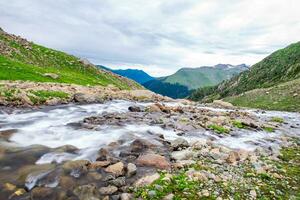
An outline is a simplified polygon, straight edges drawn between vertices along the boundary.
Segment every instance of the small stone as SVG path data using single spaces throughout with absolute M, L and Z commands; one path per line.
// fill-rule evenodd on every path
M 124 174 L 124 164 L 122 162 L 118 162 L 118 163 L 108 166 L 105 170 L 106 172 L 115 174 L 115 175 L 119 176 Z
M 151 190 L 148 192 L 148 196 L 151 198 L 154 198 L 156 195 L 156 191 Z
M 103 195 L 110 195 L 118 191 L 118 188 L 115 186 L 110 185 L 110 186 L 105 187 L 101 187 L 99 190 L 99 192 Z
M 255 199 L 256 199 L 257 195 L 256 191 L 255 190 L 251 190 L 250 192 L 250 196 Z
M 132 163 L 128 163 L 127 168 L 127 176 L 130 177 L 131 177 L 136 174 L 137 170 L 137 169 L 136 165 Z
M 175 195 L 171 193 L 172 194 L 169 194 L 162 199 L 164 200 L 173 200 Z
M 188 141 L 182 138 L 178 138 L 174 140 L 171 142 L 171 147 L 174 151 L 185 148 L 189 147 L 189 145 Z
M 202 195 L 206 197 L 208 197 L 210 194 L 208 190 L 202 190 Z
M 120 196 L 120 200 L 129 200 L 133 199 L 133 195 L 128 193 L 122 193 Z
M 110 161 L 98 161 L 91 163 L 89 166 L 89 168 L 94 169 L 99 169 L 105 167 L 107 167 L 110 163 Z
M 134 184 L 135 187 L 141 187 L 146 186 L 151 184 L 156 180 L 160 178 L 160 175 L 157 173 L 154 174 L 145 176 L 137 180 Z
M 121 177 L 114 179 L 108 182 L 111 183 L 109 184 L 119 187 L 121 187 L 126 185 L 126 182 L 125 177 Z
M 141 166 L 150 166 L 160 169 L 168 169 L 170 168 L 170 164 L 169 163 L 164 156 L 163 156 L 156 154 L 151 153 L 149 154 L 141 155 L 137 160 L 137 164 Z
M 73 192 L 74 192 L 75 195 L 78 196 L 79 199 L 97 200 L 98 200 L 97 195 L 98 197 L 98 194 L 96 186 L 92 184 L 87 184 L 89 185 L 84 185 L 76 187 Z

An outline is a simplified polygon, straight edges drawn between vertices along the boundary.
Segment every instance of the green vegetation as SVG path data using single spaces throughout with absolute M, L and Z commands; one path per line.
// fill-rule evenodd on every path
M 292 44 L 285 48 L 277 51 L 251 67 L 251 70 L 242 72 L 241 74 L 219 84 L 217 87 L 204 90 L 200 89 L 195 91 L 191 96 L 192 100 L 207 102 L 210 102 L 216 99 L 224 98 L 224 100 L 238 106 L 258 108 L 271 110 L 300 111 L 300 94 L 298 94 L 300 90 L 300 42 Z
M 189 180 L 189 179 L 185 173 L 185 171 L 181 171 L 167 180 L 164 173 L 163 172 L 158 180 L 157 180 L 151 185 L 147 187 L 141 188 L 136 192 L 136 196 L 138 197 L 142 197 L 144 199 L 155 200 L 159 200 L 163 197 L 169 194 L 174 194 L 174 200 L 187 199 L 197 199 L 198 197 L 197 193 L 199 188 L 199 184 L 197 181 Z M 150 191 L 154 192 L 155 195 L 151 195 Z
M 1 87 L 0 88 L 0 98 L 1 96 L 5 98 L 6 100 L 11 101 L 15 100 L 17 98 L 15 97 L 20 91 L 17 89 L 13 88 L 9 89 Z
M 214 124 L 213 125 L 209 125 L 208 128 L 213 130 L 217 133 L 222 134 L 226 134 L 230 132 L 230 130 L 222 126 L 221 126 Z
M 62 52 L 40 46 L 22 39 L 18 39 L 14 36 L 1 32 L 0 37 L 1 45 L 4 47 L 1 49 L 7 49 L 10 51 L 0 50 L 0 80 L 17 80 L 41 82 L 48 82 L 71 83 L 81 85 L 97 85 L 108 86 L 110 84 L 122 89 L 140 88 L 139 84 L 124 78 L 120 78 L 108 72 L 102 71 L 91 65 L 85 64 L 77 58 Z M 52 79 L 54 78 L 44 76 L 45 73 L 52 73 L 58 75 L 58 79 Z
M 240 95 L 228 97 L 227 96 L 224 100 L 233 104 L 233 105 L 245 107 L 250 107 L 271 110 L 292 111 L 296 111 L 300 112 L 300 94 L 297 94 L 297 91 L 300 91 L 300 78 L 295 80 L 291 81 L 269 88 L 265 89 L 258 89 L 247 92 Z
M 246 126 L 242 124 L 242 122 L 236 120 L 235 119 L 232 123 L 234 127 L 242 129 L 246 128 Z
M 188 68 L 183 68 L 179 70 L 174 74 L 163 78 L 161 78 L 162 82 L 174 84 L 178 83 L 178 84 L 189 87 L 187 88 L 189 89 L 195 89 L 204 87 L 208 86 L 212 86 L 216 85 L 224 80 L 230 79 L 232 77 L 242 72 L 243 71 L 247 70 L 246 66 L 242 65 L 229 68 L 225 65 L 218 65 L 214 67 L 210 67 Z
M 166 83 L 162 81 L 154 79 L 154 80 L 147 81 L 146 83 L 143 83 L 143 86 L 148 89 L 156 93 L 173 98 L 183 98 L 187 97 L 190 93 L 189 89 L 185 86 L 181 85 L 177 83 L 176 84 Z
M 168 176 L 164 173 L 162 173 L 160 178 L 151 185 L 138 189 L 135 192 L 136 198 L 149 199 L 161 199 L 170 194 L 174 194 L 173 199 L 177 200 L 182 199 L 186 199 L 190 200 L 197 199 L 203 199 L 212 200 L 218 197 L 225 199 L 232 199 L 236 200 L 245 199 L 271 200 L 276 199 L 284 200 L 285 199 L 300 199 L 300 148 L 297 144 L 292 146 L 281 149 L 279 159 L 277 160 L 272 160 L 267 157 L 261 158 L 259 162 L 262 162 L 272 167 L 266 172 L 258 172 L 252 164 L 247 162 L 242 164 L 230 166 L 225 171 L 233 172 L 238 176 L 231 180 L 222 179 L 218 181 L 210 180 L 200 180 L 194 179 L 189 176 L 189 171 L 195 171 L 199 173 L 203 172 L 213 174 L 213 176 L 219 176 L 224 173 L 224 165 L 215 165 L 215 163 L 213 168 L 210 167 L 214 161 L 205 160 L 201 166 L 192 168 L 190 166 L 183 170 L 173 172 L 173 174 Z M 250 191 L 255 191 L 255 198 L 250 196 Z M 202 195 L 204 190 L 207 191 L 206 195 Z
M 265 130 L 267 132 L 274 132 L 274 128 L 265 126 L 264 128 L 263 126 L 263 130 Z
M 272 117 L 271 121 L 273 122 L 284 123 L 284 119 L 279 117 Z
M 45 102 L 49 99 L 57 98 L 60 99 L 66 99 L 70 96 L 67 93 L 60 91 L 36 90 L 38 91 L 30 91 L 27 96 L 28 96 L 33 104 L 41 104 Z

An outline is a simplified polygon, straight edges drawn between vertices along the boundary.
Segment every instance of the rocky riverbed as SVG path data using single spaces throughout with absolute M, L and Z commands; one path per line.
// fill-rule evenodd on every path
M 157 103 L 139 103 L 131 101 L 117 100 L 99 104 L 78 105 L 72 104 L 50 107 L 43 107 L 37 110 L 8 110 L 0 112 L 0 199 L 77 199 L 84 200 L 107 199 L 222 199 L 297 199 L 299 195 L 299 156 L 300 114 L 294 113 L 238 109 L 221 103 L 214 107 L 205 107 L 184 101 Z

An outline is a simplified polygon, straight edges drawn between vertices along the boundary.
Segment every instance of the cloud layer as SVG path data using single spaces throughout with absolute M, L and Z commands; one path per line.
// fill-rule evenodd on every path
M 196 67 L 221 63 L 238 64 L 242 63 L 253 64 L 277 49 L 299 40 L 300 34 L 300 14 L 299 10 L 300 0 L 195 0 L 128 0 L 124 1 L 118 0 L 62 0 L 58 1 L 48 0 L 11 0 L 0 2 L 0 26 L 7 31 L 27 38 L 41 44 L 68 52 L 81 57 L 87 58 L 97 64 L 107 65 L 114 68 L 124 68 L 129 67 L 143 69 L 154 76 L 160 76 L 172 73 L 182 67 Z

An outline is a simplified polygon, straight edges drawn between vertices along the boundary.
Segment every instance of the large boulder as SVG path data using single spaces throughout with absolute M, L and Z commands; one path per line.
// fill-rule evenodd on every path
M 150 154 L 141 155 L 137 160 L 137 165 L 143 166 L 154 167 L 160 169 L 168 169 L 170 168 L 170 164 L 169 163 L 164 156 L 158 155 L 159 154 L 148 153 Z

